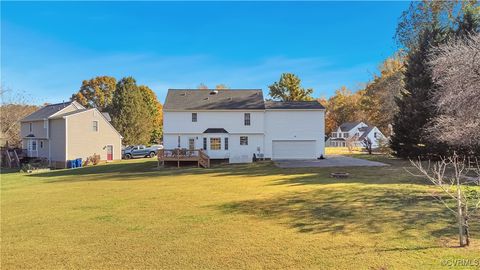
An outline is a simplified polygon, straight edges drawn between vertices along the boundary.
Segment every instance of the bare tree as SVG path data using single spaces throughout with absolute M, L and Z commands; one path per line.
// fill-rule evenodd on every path
M 21 142 L 20 133 L 20 120 L 24 117 L 28 115 L 38 109 L 38 107 L 33 105 L 29 105 L 26 97 L 23 93 L 6 88 L 2 86 L 0 89 L 0 96 L 1 100 L 0 105 L 0 114 L 1 132 L 9 146 L 19 147 Z
M 432 164 L 430 161 L 425 168 L 421 160 L 411 161 L 412 165 L 416 167 L 421 173 L 424 176 L 438 188 L 432 193 L 432 197 L 442 203 L 449 211 L 456 216 L 459 233 L 459 243 L 461 247 L 470 245 L 469 220 L 480 207 L 480 191 L 471 186 L 480 185 L 480 165 L 478 161 L 460 157 L 455 153 L 452 157 L 443 158 L 439 161 Z
M 208 86 L 203 83 L 200 83 L 197 87 L 197 89 L 208 89 Z
M 439 113 L 437 117 L 433 119 L 428 130 L 432 138 L 454 146 L 462 146 L 467 147 L 476 146 L 480 146 L 480 92 L 479 88 L 480 82 L 480 34 L 475 34 L 465 38 L 452 41 L 433 49 L 430 60 L 430 65 L 432 70 L 433 78 L 438 88 L 435 93 L 434 101 Z
M 359 136 L 356 135 L 346 138 L 345 142 L 346 144 L 347 150 L 348 148 L 349 153 L 352 153 L 356 145 L 357 139 L 358 141 L 358 137 Z

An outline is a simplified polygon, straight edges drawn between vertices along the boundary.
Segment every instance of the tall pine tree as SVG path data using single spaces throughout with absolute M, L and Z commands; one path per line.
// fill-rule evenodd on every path
M 446 150 L 443 145 L 433 142 L 425 131 L 426 126 L 436 113 L 436 109 L 431 101 L 432 96 L 435 88 L 432 78 L 431 72 L 428 66 L 428 58 L 430 54 L 432 46 L 436 46 L 446 41 L 448 35 L 448 31 L 433 25 L 424 29 L 420 34 L 417 46 L 407 54 L 404 84 L 405 82 L 405 88 L 400 97 L 396 101 L 399 110 L 394 119 L 393 130 L 394 134 L 391 139 L 391 147 L 399 157 L 417 157 L 433 153 L 440 154 Z
M 152 116 L 141 92 L 138 87 L 134 78 L 130 77 L 126 77 L 121 79 L 116 85 L 116 89 L 112 101 L 111 109 L 113 126 L 124 136 L 123 144 L 129 145 L 136 144 L 146 144 L 150 142 L 152 131 L 154 126 Z

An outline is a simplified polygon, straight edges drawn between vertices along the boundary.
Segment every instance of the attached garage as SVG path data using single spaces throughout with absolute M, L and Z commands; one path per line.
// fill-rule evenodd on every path
M 273 140 L 272 143 L 272 160 L 289 159 L 313 159 L 317 158 L 316 155 L 316 140 Z

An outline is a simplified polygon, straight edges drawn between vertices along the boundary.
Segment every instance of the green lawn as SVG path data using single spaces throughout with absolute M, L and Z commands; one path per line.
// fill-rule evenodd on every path
M 155 169 L 156 161 L 142 159 L 71 170 L 62 170 L 34 175 L 4 173 L 1 180 L 1 269 L 33 268 L 38 269 L 78 268 L 103 269 L 147 268 L 180 269 L 202 268 L 213 269 L 265 268 L 298 269 L 442 269 L 442 259 L 480 259 L 480 228 L 472 227 L 473 247 L 457 248 L 455 220 L 442 206 L 432 200 L 428 194 L 430 187 L 421 179 L 412 178 L 403 168 L 409 163 L 396 160 L 386 160 L 393 166 L 377 168 L 279 169 L 268 162 L 246 165 L 217 165 L 210 169 L 192 168 L 178 168 Z M 337 180 L 328 177 L 331 171 L 346 171 L 351 173 L 351 179 Z

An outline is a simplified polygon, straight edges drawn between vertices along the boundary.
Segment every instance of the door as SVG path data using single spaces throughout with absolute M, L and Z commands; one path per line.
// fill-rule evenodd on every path
M 113 159 L 113 145 L 107 145 L 107 161 L 112 161 Z
M 272 159 L 276 160 L 283 159 L 316 159 L 316 141 L 312 140 L 279 140 L 272 142 Z
M 188 142 L 189 150 L 195 150 L 195 138 L 189 138 Z
M 31 157 L 37 157 L 38 155 L 38 149 L 37 140 L 28 140 L 27 145 L 28 156 Z

